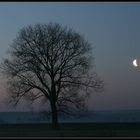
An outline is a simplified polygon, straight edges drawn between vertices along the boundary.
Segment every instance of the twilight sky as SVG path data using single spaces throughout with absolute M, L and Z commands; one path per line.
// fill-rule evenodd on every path
M 132 65 L 132 59 L 137 58 L 140 62 L 140 2 L 84 2 L 10 2 L 1 2 L 0 5 L 0 60 L 1 63 L 2 58 L 6 57 L 6 52 L 13 39 L 15 38 L 17 33 L 21 28 L 30 24 L 43 23 L 56 22 L 61 24 L 65 26 L 66 25 L 72 28 L 82 35 L 90 42 L 93 47 L 95 58 L 95 68 L 100 77 L 105 80 L 105 85 L 106 91 L 103 93 L 97 93 L 93 94 L 89 101 L 89 109 L 100 110 L 133 109 L 140 109 L 140 67 L 134 68 Z M 3 78 L 0 78 L 0 111 L 11 110 L 6 106 L 5 101 L 6 96 L 5 85 Z M 18 107 L 17 110 L 24 109 L 22 108 L 28 109 L 28 104 Z

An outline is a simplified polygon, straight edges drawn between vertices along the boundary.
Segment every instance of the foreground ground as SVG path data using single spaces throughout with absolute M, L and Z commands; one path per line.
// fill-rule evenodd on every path
M 51 128 L 50 124 L 1 124 L 0 127 L 0 137 L 140 137 L 140 123 L 64 123 L 60 124 L 60 129 L 58 130 L 51 130 Z

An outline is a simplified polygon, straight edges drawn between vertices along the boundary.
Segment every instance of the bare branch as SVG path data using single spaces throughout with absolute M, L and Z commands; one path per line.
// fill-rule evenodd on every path
M 9 93 L 14 101 L 16 106 L 23 96 L 33 101 L 40 99 L 44 97 L 46 98 L 45 102 L 49 101 L 53 118 L 53 121 L 57 121 L 57 111 L 67 112 L 65 109 L 70 110 L 70 108 L 79 108 L 77 109 L 85 108 L 85 102 L 88 94 L 88 90 L 92 89 L 92 91 L 101 91 L 103 88 L 103 81 L 96 75 L 89 71 L 94 71 L 94 67 L 92 67 L 92 48 L 90 44 L 79 34 L 73 30 L 66 27 L 63 27 L 56 23 L 52 23 L 48 24 L 37 24 L 33 26 L 30 25 L 21 29 L 18 34 L 16 38 L 10 46 L 11 50 L 9 50 L 10 58 L 3 61 L 1 68 L 3 73 L 7 76 Z

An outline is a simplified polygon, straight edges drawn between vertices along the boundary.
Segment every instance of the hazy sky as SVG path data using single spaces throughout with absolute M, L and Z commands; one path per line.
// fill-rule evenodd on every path
M 92 98 L 90 99 L 89 104 L 90 109 L 100 110 L 119 109 L 140 109 L 140 67 L 134 68 L 131 63 L 134 58 L 137 58 L 140 62 L 140 3 L 138 2 L 99 2 L 51 2 L 10 2 L 1 2 L 0 5 L 0 62 L 4 56 L 6 58 L 6 50 L 8 49 L 9 45 L 16 36 L 17 32 L 23 27 L 29 24 L 43 23 L 56 22 L 61 24 L 65 26 L 66 25 L 72 28 L 84 36 L 92 45 L 95 56 L 95 62 L 96 70 L 101 78 L 104 79 L 106 91 L 103 93 L 93 94 Z M 0 112 L 7 108 L 3 103 L 6 95 L 5 90 L 5 85 L 3 80 L 1 77 L 0 96 L 1 94 L 0 103 Z M 28 107 L 26 104 L 24 108 Z

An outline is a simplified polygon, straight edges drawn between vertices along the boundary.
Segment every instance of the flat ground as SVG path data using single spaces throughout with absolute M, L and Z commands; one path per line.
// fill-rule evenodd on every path
M 0 137 L 140 137 L 140 123 L 61 123 L 60 126 L 59 130 L 51 130 L 51 125 L 49 124 L 1 124 L 0 127 Z

